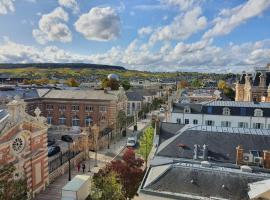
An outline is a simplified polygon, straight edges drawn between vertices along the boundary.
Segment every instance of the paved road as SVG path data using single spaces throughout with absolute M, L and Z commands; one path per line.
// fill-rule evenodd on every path
M 127 137 L 122 138 L 119 140 L 112 143 L 109 150 L 106 148 L 98 151 L 98 167 L 94 167 L 94 160 L 95 154 L 94 152 L 90 152 L 90 160 L 85 161 L 86 167 L 86 169 L 88 169 L 90 163 L 90 166 L 91 172 L 84 173 L 91 176 L 95 173 L 109 162 L 114 159 L 119 157 L 118 154 L 122 155 L 121 154 L 126 147 L 126 141 L 128 136 L 132 134 L 133 130 L 133 126 L 127 129 Z M 64 185 L 67 184 L 68 180 L 68 173 L 67 173 L 62 176 L 59 177 L 52 183 L 46 188 L 46 190 L 37 195 L 35 199 L 33 200 L 61 200 L 61 190 Z M 138 127 L 138 131 L 140 131 L 144 129 L 149 123 L 151 119 L 151 118 L 150 114 L 147 119 L 142 121 L 138 121 L 137 125 Z M 72 169 L 72 178 L 77 175 L 83 173 L 81 172 L 77 172 L 77 170 L 76 169 Z

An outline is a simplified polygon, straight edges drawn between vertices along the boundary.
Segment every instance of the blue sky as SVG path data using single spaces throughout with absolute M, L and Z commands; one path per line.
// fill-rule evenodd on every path
M 114 0 L 0 0 L 0 62 L 24 63 L 33 62 L 79 62 L 120 65 L 130 69 L 153 71 L 186 71 L 239 72 L 243 70 L 250 71 L 253 67 L 264 66 L 270 61 L 270 0 L 135 0 L 125 0 L 120 1 Z

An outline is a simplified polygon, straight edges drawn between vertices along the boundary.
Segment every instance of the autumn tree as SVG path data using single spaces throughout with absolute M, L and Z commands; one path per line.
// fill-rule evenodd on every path
M 139 147 L 140 146 L 138 151 L 139 153 L 144 159 L 146 163 L 146 167 L 147 167 L 147 163 L 148 157 L 151 151 L 153 145 L 154 129 L 153 127 L 150 127 L 146 128 L 139 142 L 140 143 Z
M 182 81 L 178 82 L 177 87 L 178 89 L 182 89 L 188 87 L 188 82 L 185 80 L 180 80 Z
M 225 81 L 224 80 L 220 80 L 218 83 L 218 89 L 223 90 L 227 87 L 227 85 Z
M 102 86 L 103 90 L 104 88 L 108 88 L 108 87 L 112 89 L 110 90 L 118 90 L 120 86 L 120 85 L 119 81 L 115 79 L 110 79 L 106 78 L 102 80 Z
M 129 199 L 132 199 L 136 194 L 137 196 L 137 191 L 143 177 L 144 173 L 143 169 L 142 168 L 144 162 L 141 158 L 136 158 L 135 152 L 131 149 L 127 149 L 124 154 L 122 158 L 122 160 L 118 160 L 112 161 L 110 165 L 106 166 L 108 170 L 116 172 L 119 176 L 120 182 L 122 185 L 122 191 L 125 197 Z
M 15 169 L 14 165 L 10 164 L 2 166 L 1 165 L 0 172 L 0 199 L 7 200 L 27 200 L 28 198 L 27 179 L 23 177 L 22 178 L 18 177 L 18 174 L 14 174 L 15 170 Z
M 65 83 L 70 87 L 78 87 L 79 85 L 79 83 L 73 78 L 69 78 Z
M 125 198 L 123 194 L 122 193 L 122 186 L 119 182 L 116 173 L 112 171 L 110 172 L 105 169 L 101 169 L 98 173 L 94 174 L 91 189 L 91 193 L 88 199 L 91 200 L 112 200 L 110 199 L 124 200 Z
M 218 83 L 218 87 L 223 93 L 225 95 L 231 99 L 234 99 L 235 97 L 235 92 L 224 80 L 220 80 Z

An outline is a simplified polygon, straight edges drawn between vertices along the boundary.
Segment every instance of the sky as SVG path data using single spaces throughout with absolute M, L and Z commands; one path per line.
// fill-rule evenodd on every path
M 255 67 L 264 67 L 270 60 L 270 0 L 119 0 L 0 0 L 0 63 L 60 62 L 69 63 L 73 62 L 118 65 L 130 69 L 156 72 L 189 71 L 227 73 L 232 72 L 250 71 Z

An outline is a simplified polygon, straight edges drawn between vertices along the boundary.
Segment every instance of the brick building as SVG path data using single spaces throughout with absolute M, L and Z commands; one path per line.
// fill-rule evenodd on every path
M 91 123 L 100 125 L 100 129 L 102 130 L 108 126 L 112 126 L 116 124 L 118 112 L 122 110 L 126 113 L 127 103 L 127 98 L 123 89 L 124 88 L 120 88 L 119 91 L 99 90 L 59 90 L 49 89 L 37 90 L 37 97 L 26 100 L 28 105 L 28 111 L 31 115 L 38 106 L 42 112 L 42 115 L 47 118 L 47 123 L 56 126 L 79 127 L 88 127 Z
M 34 117 L 25 112 L 25 102 L 17 98 L 9 103 L 7 111 L 3 110 L 0 111 L 0 167 L 6 164 L 13 163 L 16 168 L 16 172 L 19 176 L 23 176 L 27 178 L 27 185 L 30 192 L 34 195 L 40 191 L 45 189 L 45 186 L 49 183 L 48 169 L 47 130 L 46 119 L 39 116 L 40 112 L 37 108 L 35 112 L 36 116 Z

